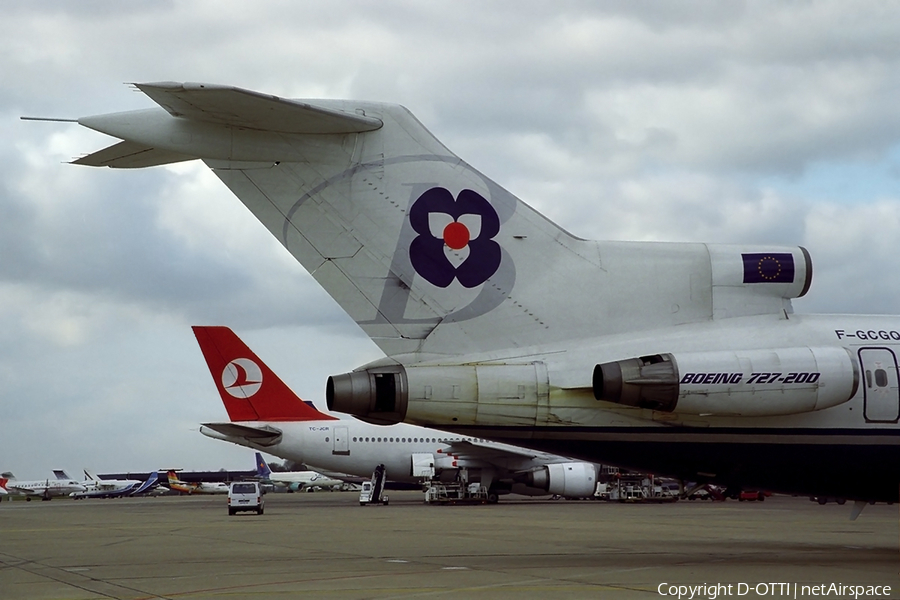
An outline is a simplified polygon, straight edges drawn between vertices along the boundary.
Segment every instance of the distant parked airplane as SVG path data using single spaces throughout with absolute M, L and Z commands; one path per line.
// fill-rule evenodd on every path
M 57 479 L 50 479 L 23 481 L 18 481 L 12 473 L 6 472 L 0 478 L 0 486 L 9 494 L 23 496 L 28 502 L 33 498 L 39 498 L 43 500 L 49 500 L 54 497 L 63 497 L 75 492 L 83 491 L 85 488 L 83 484 L 70 478 L 64 479 L 58 478 L 65 472 L 55 473 Z
M 316 487 L 332 489 L 346 484 L 343 480 L 333 478 L 313 470 L 282 472 L 273 472 L 264 460 L 261 454 L 257 451 L 256 456 L 257 475 L 263 482 L 270 483 L 284 487 L 291 491 L 296 491 Z
M 167 471 L 167 485 L 171 490 L 189 494 L 227 494 L 229 489 L 227 484 L 219 482 L 187 482 L 179 480 L 174 470 Z
M 74 492 L 70 495 L 75 499 L 96 498 L 114 498 L 127 496 L 135 494 L 143 485 L 147 485 L 150 481 L 157 482 L 157 474 L 153 472 L 147 482 L 141 482 L 140 480 L 124 479 L 102 479 L 91 471 L 84 469 L 85 479 L 82 483 L 85 487 L 85 491 Z

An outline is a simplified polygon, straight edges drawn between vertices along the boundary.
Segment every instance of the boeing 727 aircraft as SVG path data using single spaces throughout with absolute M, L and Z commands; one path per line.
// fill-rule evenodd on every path
M 511 492 L 535 496 L 551 494 L 573 497 L 592 496 L 596 486 L 598 466 L 591 463 L 405 424 L 386 427 L 324 414 L 301 400 L 227 327 L 193 327 L 195 334 L 231 422 L 202 424 L 201 432 L 208 436 L 253 448 L 314 467 L 359 476 L 370 476 L 378 465 L 385 465 L 389 480 L 415 484 L 435 476 L 454 480 L 463 468 L 468 480 L 479 482 L 485 488 L 489 502 L 496 502 L 499 496 Z
M 794 314 L 791 301 L 810 291 L 814 263 L 806 249 L 794 246 L 589 241 L 569 234 L 450 152 L 405 107 L 373 102 L 285 99 L 231 87 L 203 84 L 157 83 L 136 86 L 162 108 L 81 118 L 79 124 L 123 140 L 73 162 L 81 165 L 136 168 L 201 158 L 379 346 L 386 358 L 327 381 L 328 408 L 384 424 L 407 421 L 595 461 L 725 486 L 857 499 L 897 501 L 900 481 L 900 384 L 897 355 L 900 350 L 900 317 Z

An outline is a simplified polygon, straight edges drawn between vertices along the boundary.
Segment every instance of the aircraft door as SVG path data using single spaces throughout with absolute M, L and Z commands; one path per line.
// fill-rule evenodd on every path
M 350 455 L 349 443 L 348 428 L 345 426 L 336 426 L 334 429 L 333 455 Z
M 433 455 L 430 453 L 411 453 L 411 464 L 412 468 L 411 473 L 412 477 L 426 479 L 433 479 L 435 475 L 435 461 Z
M 887 348 L 861 348 L 858 352 L 863 371 L 864 407 L 864 418 L 868 422 L 896 423 L 900 417 L 900 382 L 898 382 L 898 366 L 896 356 L 892 350 Z

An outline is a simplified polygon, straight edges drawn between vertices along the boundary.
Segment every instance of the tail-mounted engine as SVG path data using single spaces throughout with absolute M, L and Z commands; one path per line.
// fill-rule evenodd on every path
M 846 349 L 834 347 L 816 348 L 802 347 L 757 350 L 659 354 L 599 364 L 594 368 L 592 385 L 595 398 L 624 405 L 673 413 L 719 416 L 772 416 L 804 413 L 831 407 L 844 403 L 855 395 L 859 384 L 859 368 Z
M 372 367 L 368 369 L 330 377 L 327 384 L 326 396 L 328 409 L 351 414 L 375 424 L 391 424 L 406 420 L 429 423 L 442 422 L 457 424 L 471 424 L 479 421 L 520 426 L 535 426 L 540 405 L 546 407 L 549 401 L 549 381 L 546 366 L 540 362 L 517 364 L 493 364 Z
M 402 366 L 375 368 L 328 377 L 326 388 L 326 401 L 329 410 L 351 414 L 376 424 L 389 425 L 402 422 L 406 414 L 408 399 L 408 388 L 406 370 Z

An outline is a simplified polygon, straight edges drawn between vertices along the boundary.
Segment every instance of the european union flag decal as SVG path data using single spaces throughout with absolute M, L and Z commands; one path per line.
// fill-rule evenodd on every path
M 742 255 L 743 263 L 743 283 L 792 283 L 794 279 L 794 264 L 793 255 L 789 253 L 751 253 Z

